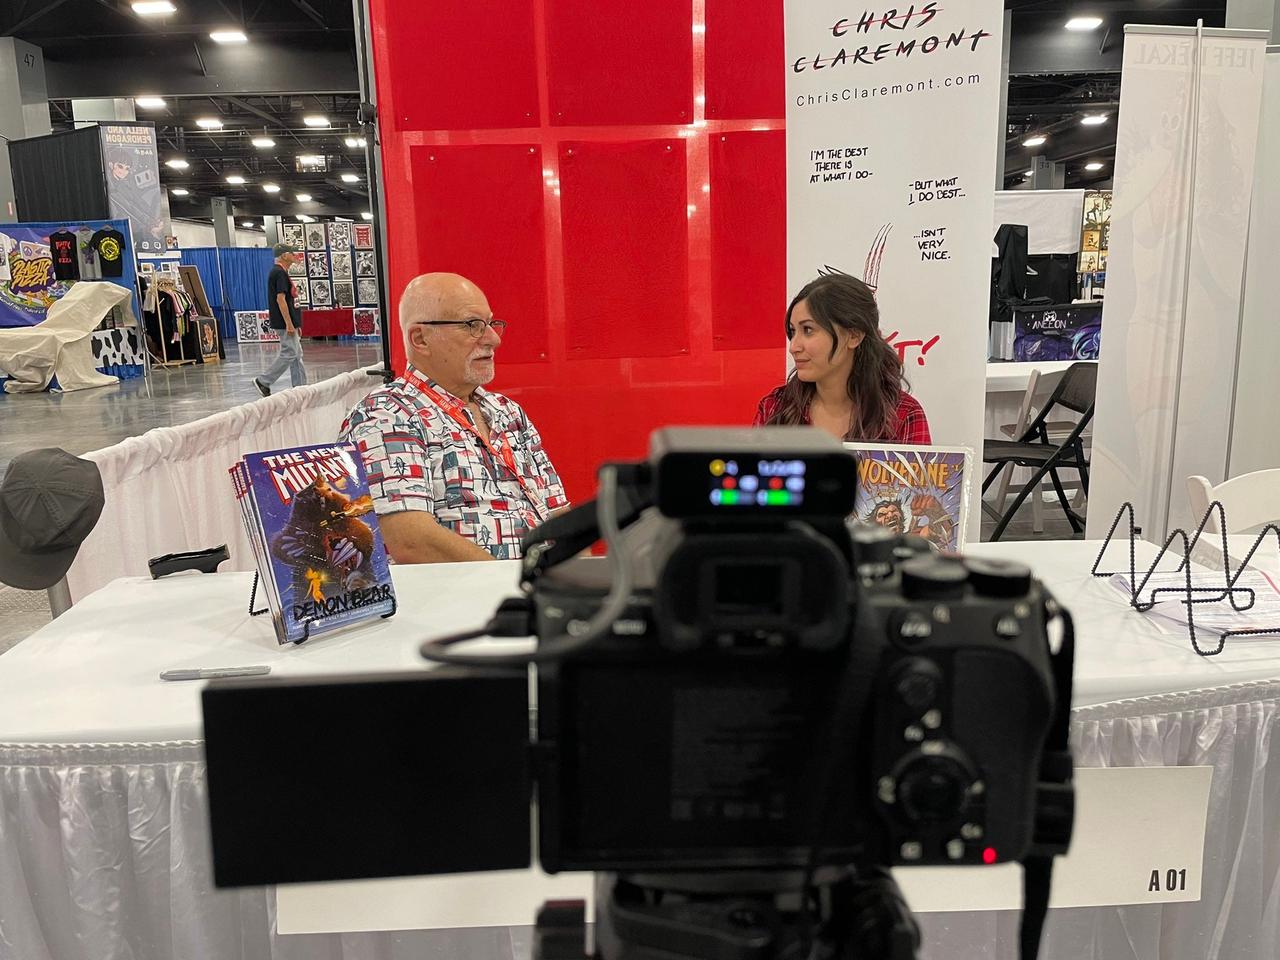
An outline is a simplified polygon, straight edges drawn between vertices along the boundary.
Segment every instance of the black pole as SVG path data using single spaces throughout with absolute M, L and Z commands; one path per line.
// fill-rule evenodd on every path
M 378 140 L 376 83 L 373 70 L 368 14 L 368 0 L 353 0 L 353 11 L 356 34 L 356 55 L 359 83 L 360 102 L 358 116 L 361 134 L 366 140 L 365 153 L 367 180 L 374 239 L 375 257 L 378 265 L 376 281 L 379 295 L 379 320 L 384 368 L 380 375 L 387 381 L 394 377 L 391 358 L 389 313 L 392 306 L 388 296 L 387 277 L 387 255 L 383 233 Z

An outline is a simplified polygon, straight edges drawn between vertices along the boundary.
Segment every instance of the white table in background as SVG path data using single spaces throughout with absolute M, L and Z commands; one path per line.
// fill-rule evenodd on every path
M 415 651 L 425 637 L 478 625 L 515 586 L 515 563 L 395 567 L 400 614 L 296 647 L 278 648 L 265 619 L 247 617 L 248 574 L 116 580 L 0 658 L 0 932 L 19 957 L 78 960 L 108 956 L 290 960 L 323 956 L 344 960 L 409 955 L 481 960 L 528 955 L 528 928 L 285 936 L 276 933 L 271 890 L 211 891 L 198 683 L 161 683 L 158 672 L 169 667 L 269 663 L 275 676 L 424 668 Z M 1054 911 L 1042 957 L 1129 956 L 1142 960 L 1187 960 L 1215 956 L 1237 960 L 1273 960 L 1280 904 L 1266 900 L 1280 885 L 1280 868 L 1269 847 L 1280 815 L 1280 779 L 1266 776 L 1266 751 L 1280 734 L 1280 640 L 1234 641 L 1217 659 L 1198 658 L 1185 637 L 1163 633 L 1089 571 L 1099 544 L 1070 542 L 979 544 L 971 553 L 1027 561 L 1075 616 L 1079 636 L 1072 737 L 1079 766 L 1214 766 L 1202 900 L 1160 907 L 1085 908 Z M 1017 918 L 1008 913 L 930 914 L 923 922 L 933 958 L 1013 957 Z M 1116 544 L 1116 566 L 1127 557 L 1127 546 Z

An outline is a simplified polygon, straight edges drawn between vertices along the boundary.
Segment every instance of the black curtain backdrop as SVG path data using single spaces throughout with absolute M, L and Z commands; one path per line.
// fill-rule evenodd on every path
M 102 220 L 110 218 L 98 126 L 94 125 L 77 130 L 9 142 L 18 219 L 25 222 Z

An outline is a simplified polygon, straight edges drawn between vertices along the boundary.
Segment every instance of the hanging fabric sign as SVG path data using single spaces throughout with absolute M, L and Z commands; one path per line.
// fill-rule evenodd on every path
M 876 291 L 883 333 L 898 350 L 911 391 L 926 410 L 934 443 L 967 446 L 979 453 L 982 443 L 993 204 L 1001 75 L 1002 4 L 994 0 L 949 0 L 873 11 L 834 0 L 787 0 L 785 7 L 787 115 L 788 281 L 793 293 L 824 270 L 840 270 L 865 281 Z M 971 509 L 971 534 L 976 539 L 979 510 Z

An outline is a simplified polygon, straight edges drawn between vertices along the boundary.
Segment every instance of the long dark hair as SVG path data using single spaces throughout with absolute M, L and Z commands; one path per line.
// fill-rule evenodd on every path
M 871 288 L 860 280 L 836 270 L 821 275 L 803 287 L 790 303 L 786 313 L 785 328 L 789 340 L 793 334 L 792 314 L 798 303 L 805 301 L 813 318 L 833 339 L 832 359 L 838 347 L 837 327 L 864 335 L 855 352 L 854 363 L 847 382 L 848 394 L 854 406 L 849 438 L 864 440 L 891 439 L 897 427 L 897 408 L 905 386 L 902 368 L 897 352 L 880 333 L 878 308 Z M 793 371 L 782 389 L 779 403 L 768 423 L 780 425 L 803 424 L 806 411 L 816 393 L 816 385 L 800 380 Z

